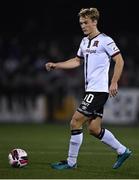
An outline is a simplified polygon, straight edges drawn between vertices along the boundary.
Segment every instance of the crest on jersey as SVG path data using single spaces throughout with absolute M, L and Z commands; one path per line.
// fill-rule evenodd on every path
M 94 40 L 93 48 L 94 46 L 98 47 L 98 45 L 99 41 L 97 39 L 95 42 Z

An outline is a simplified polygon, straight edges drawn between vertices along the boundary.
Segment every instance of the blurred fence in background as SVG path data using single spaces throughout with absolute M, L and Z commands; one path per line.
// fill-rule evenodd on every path
M 32 99 L 30 95 L 30 97 L 24 97 L 21 102 L 21 98 L 14 96 L 9 100 L 6 96 L 1 97 L 0 102 L 0 122 L 16 122 L 18 123 L 23 122 L 28 123 L 32 122 L 36 123 L 53 122 L 51 121 L 58 122 L 64 122 L 69 121 L 79 104 L 81 99 L 79 99 L 77 95 L 76 97 L 74 94 L 66 94 L 58 104 L 54 104 L 57 102 L 55 100 L 53 105 L 51 110 L 49 106 L 49 101 L 46 95 L 39 95 Z M 104 112 L 104 123 L 111 124 L 120 124 L 118 125 L 134 124 L 138 123 L 139 105 L 139 90 L 137 89 L 120 89 L 118 95 L 114 98 L 109 98 L 108 102 L 106 104 Z M 49 109 L 51 112 L 50 114 Z
M 117 96 L 113 98 L 109 98 L 108 102 L 106 104 L 104 111 L 104 123 L 115 124 L 121 124 L 119 125 L 126 124 L 134 124 L 139 122 L 138 120 L 139 110 L 139 90 L 137 89 L 133 89 L 127 88 L 125 89 L 120 89 L 118 94 Z

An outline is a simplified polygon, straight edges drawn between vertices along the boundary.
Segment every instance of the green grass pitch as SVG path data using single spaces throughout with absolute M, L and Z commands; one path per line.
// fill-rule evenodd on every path
M 68 124 L 63 125 L 47 124 L 0 124 L 0 179 L 135 179 L 139 178 L 139 127 L 123 127 L 113 126 L 105 127 L 110 129 L 121 142 L 127 146 L 133 151 L 133 155 L 124 163 L 122 167 L 116 170 L 112 170 L 112 166 L 116 159 L 116 153 L 104 144 L 98 140 L 88 134 L 85 126 L 84 129 L 84 138 L 83 143 L 81 147 L 80 152 L 78 159 L 78 168 L 71 170 L 62 170 L 60 171 L 52 169 L 49 164 L 56 161 L 65 159 L 67 157 L 69 140 L 70 136 L 70 130 Z M 8 154 L 12 148 L 21 148 L 26 150 L 28 154 L 29 160 L 29 165 L 23 168 L 12 168 L 8 163 Z

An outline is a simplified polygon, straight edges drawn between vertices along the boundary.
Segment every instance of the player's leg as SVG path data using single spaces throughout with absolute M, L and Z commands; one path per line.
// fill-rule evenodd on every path
M 73 116 L 70 124 L 71 128 L 71 136 L 70 140 L 69 145 L 68 157 L 66 161 L 65 160 L 63 161 L 57 162 L 59 163 L 54 163 L 51 165 L 52 167 L 53 168 L 61 170 L 62 169 L 68 169 L 75 168 L 77 164 L 77 159 L 80 147 L 82 143 L 83 137 L 82 126 L 88 119 L 88 117 L 84 116 L 84 115 L 77 111 L 76 111 Z
M 124 145 L 120 143 L 117 139 L 109 130 L 102 128 L 101 127 L 102 118 L 101 117 L 97 117 L 94 119 L 89 121 L 88 129 L 89 129 L 90 134 L 91 134 L 101 140 L 101 141 L 109 146 L 117 152 L 118 156 L 117 160 L 113 167 L 115 169 L 121 166 L 124 161 L 131 155 L 131 151 L 124 146 Z
M 69 165 L 72 166 L 77 163 L 77 159 L 80 147 L 82 143 L 83 137 L 82 126 L 88 119 L 88 117 L 84 116 L 84 115 L 77 111 L 76 111 L 72 118 L 70 126 L 71 126 L 71 136 L 69 146 L 68 158 L 67 160 Z
M 90 134 L 94 135 L 96 137 L 102 141 L 102 142 L 106 144 L 112 148 L 117 151 L 118 154 L 121 154 L 125 152 L 126 148 L 125 146 L 121 144 L 109 130 L 102 128 L 101 127 L 102 118 L 101 117 L 97 117 L 93 120 L 91 120 L 90 119 L 88 128 L 90 133 Z

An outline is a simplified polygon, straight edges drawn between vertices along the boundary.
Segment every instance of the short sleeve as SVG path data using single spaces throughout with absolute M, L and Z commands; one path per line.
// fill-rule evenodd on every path
M 120 51 L 113 39 L 109 37 L 107 37 L 104 42 L 103 45 L 106 51 L 109 55 L 109 56 L 113 57 L 118 54 L 120 53 Z

